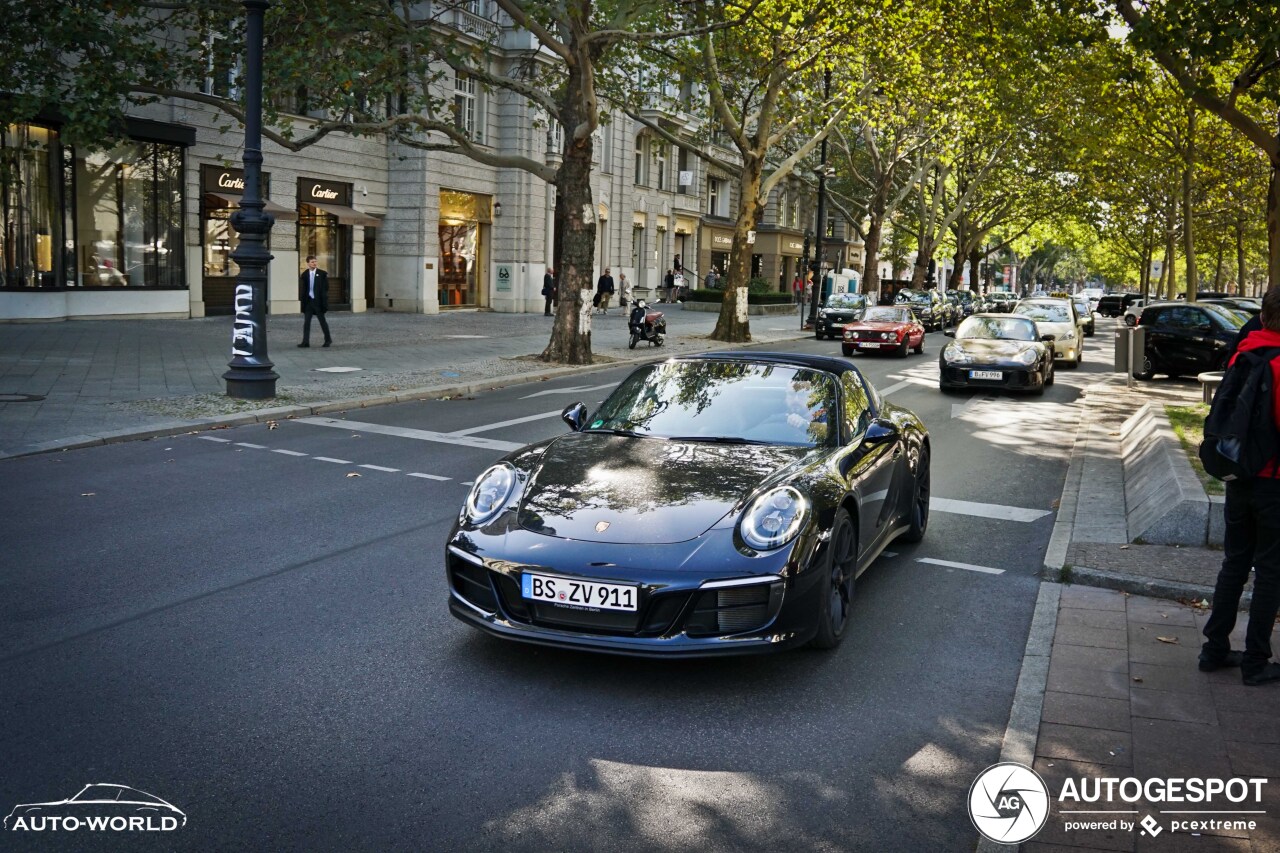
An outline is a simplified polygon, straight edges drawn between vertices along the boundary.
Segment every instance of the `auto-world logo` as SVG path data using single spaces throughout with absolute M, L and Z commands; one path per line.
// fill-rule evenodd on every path
M 1032 838 L 1044 825 L 1049 814 L 1050 800 L 1048 788 L 1038 773 L 1024 765 L 1012 762 L 1005 762 L 991 766 L 978 775 L 970 789 L 968 803 L 969 814 L 976 829 L 987 839 L 1001 844 L 1017 844 Z
M 67 799 L 16 805 L 4 820 L 4 830 L 18 832 L 159 832 L 172 831 L 186 825 L 186 814 L 160 797 L 124 785 L 100 783 L 86 785 L 79 793 Z

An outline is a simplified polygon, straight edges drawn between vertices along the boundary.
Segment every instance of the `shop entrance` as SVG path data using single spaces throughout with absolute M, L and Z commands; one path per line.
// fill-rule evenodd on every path
M 447 190 L 440 190 L 440 215 L 438 228 L 440 248 L 440 266 L 438 284 L 438 299 L 441 308 L 458 307 L 487 307 L 489 303 L 486 271 L 488 254 L 487 247 L 492 197 Z

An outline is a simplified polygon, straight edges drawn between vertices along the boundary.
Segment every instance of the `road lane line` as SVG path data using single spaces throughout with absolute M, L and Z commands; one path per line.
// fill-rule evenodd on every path
M 521 448 L 524 444 L 439 432 L 320 417 L 294 419 L 293 423 L 328 427 L 358 432 L 365 432 L 405 438 L 507 452 Z
M 221 443 L 231 443 L 231 440 L 218 437 L 210 436 L 199 436 L 200 439 L 205 440 Z
M 401 469 L 398 469 L 369 464 L 361 464 L 356 467 L 364 468 L 371 470 L 389 473 L 399 473 Z
M 449 433 L 455 436 L 465 436 L 480 432 L 493 430 L 552 417 L 558 417 L 562 410 L 553 411 L 474 427 Z
M 273 449 L 272 452 L 295 457 L 305 457 L 309 454 L 285 449 Z
M 911 385 L 917 384 L 910 380 L 904 380 L 893 385 L 885 389 L 879 391 L 881 397 L 886 396 Z
M 944 560 L 932 558 L 918 558 L 916 562 L 976 572 L 996 575 L 1003 574 L 1004 570 L 971 564 Z
M 351 464 L 350 460 L 345 460 L 327 457 L 315 456 L 314 459 L 318 461 L 340 464 Z
M 266 449 L 266 447 L 262 445 L 245 442 L 234 442 L 238 446 L 254 449 Z
M 1051 514 L 1052 510 L 1041 510 L 934 497 L 930 500 L 931 509 L 942 512 L 973 516 L 983 518 L 1021 522 L 1032 522 Z
M 407 476 L 437 481 L 448 481 L 452 478 L 443 476 L 423 473 L 408 473 Z
M 898 552 L 890 551 L 883 551 L 880 556 L 884 558 L 893 558 L 898 556 Z

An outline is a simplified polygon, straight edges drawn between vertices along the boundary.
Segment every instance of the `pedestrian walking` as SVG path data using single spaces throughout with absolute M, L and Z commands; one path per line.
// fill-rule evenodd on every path
M 1224 557 L 1215 587 L 1212 610 L 1203 630 L 1206 639 L 1199 657 L 1199 670 L 1207 671 L 1240 666 L 1244 685 L 1253 686 L 1280 681 L 1280 664 L 1270 660 L 1272 656 L 1270 640 L 1280 603 L 1280 523 L 1280 456 L 1267 463 L 1258 476 L 1226 481 Z M 1273 288 L 1263 298 L 1260 319 L 1262 328 L 1247 335 L 1239 344 L 1239 353 L 1280 346 L 1280 288 Z M 1240 598 L 1252 568 L 1254 574 L 1253 591 L 1243 653 L 1230 649 L 1230 636 L 1235 626 Z M 1272 430 L 1280 423 L 1280 356 L 1271 358 Z M 1234 369 L 1241 356 L 1237 353 L 1226 370 Z
M 670 303 L 674 302 L 675 279 L 674 268 L 668 270 L 664 278 L 664 297 L 659 301 Z
M 593 304 L 601 314 L 607 315 L 607 310 L 609 301 L 615 291 L 615 283 L 610 268 L 606 267 L 603 274 L 599 278 L 597 282 L 596 292 Z
M 323 347 L 330 347 L 333 342 L 325 316 L 328 304 L 327 290 L 328 286 L 327 271 L 318 268 L 316 255 L 307 255 L 306 260 L 307 268 L 299 275 L 299 297 L 303 314 L 305 319 L 302 342 L 298 346 L 302 348 L 309 347 L 310 329 L 313 315 L 317 318 L 324 337 Z
M 557 305 L 558 290 L 555 278 L 555 271 L 552 267 L 548 267 L 544 275 L 544 279 L 542 293 L 544 297 L 544 316 L 552 316 L 553 311 Z
M 631 302 L 632 298 L 632 284 L 624 272 L 619 274 L 619 289 L 620 303 L 621 307 L 625 309 Z

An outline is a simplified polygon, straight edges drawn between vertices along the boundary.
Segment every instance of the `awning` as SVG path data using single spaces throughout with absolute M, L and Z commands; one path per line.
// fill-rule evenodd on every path
M 308 201 L 311 206 L 337 217 L 339 223 L 343 225 L 357 225 L 375 227 L 381 225 L 381 219 L 373 215 L 359 211 L 353 208 L 341 205 Z
M 297 215 L 296 210 L 285 207 L 268 199 L 264 199 L 264 211 L 270 213 L 279 221 L 297 221 Z M 222 208 L 238 208 L 242 197 L 238 195 L 218 192 L 206 192 L 206 197 L 215 200 Z

